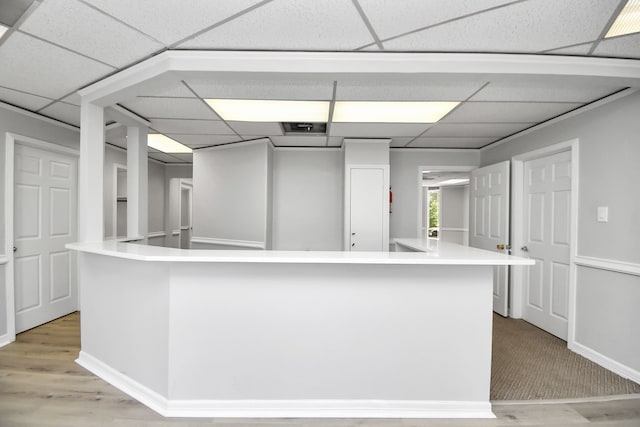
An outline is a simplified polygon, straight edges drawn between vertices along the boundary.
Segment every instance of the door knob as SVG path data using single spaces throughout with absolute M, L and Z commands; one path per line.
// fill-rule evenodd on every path
M 352 243 L 352 247 L 356 246 L 355 245 L 355 243 Z
M 505 250 L 506 246 L 503 244 L 497 244 L 496 247 L 499 250 Z
M 16 252 L 17 251 L 17 247 L 14 246 L 13 248 L 13 252 Z
M 519 249 L 521 249 L 521 251 L 526 252 L 528 252 L 528 248 L 527 246 L 523 246 Z

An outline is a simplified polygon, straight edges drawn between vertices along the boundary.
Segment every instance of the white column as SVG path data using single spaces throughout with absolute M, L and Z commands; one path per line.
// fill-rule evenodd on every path
M 103 195 L 104 189 L 103 185 L 104 163 L 104 108 L 82 100 L 81 107 L 80 155 L 78 187 L 78 240 L 82 242 L 99 241 L 104 240 L 104 200 Z
M 148 165 L 147 142 L 148 129 L 146 127 L 132 126 L 127 126 L 127 238 L 146 238 L 148 233 Z

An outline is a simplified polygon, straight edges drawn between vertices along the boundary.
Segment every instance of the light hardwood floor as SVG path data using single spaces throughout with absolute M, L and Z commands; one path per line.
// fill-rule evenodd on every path
M 19 335 L 17 341 L 0 349 L 0 427 L 93 426 L 145 427 L 256 426 L 268 427 L 319 426 L 347 427 L 356 426 L 372 426 L 376 427 L 397 426 L 405 427 L 416 426 L 472 427 L 485 426 L 548 426 L 640 427 L 640 395 L 628 396 L 599 401 L 566 403 L 558 402 L 542 404 L 495 402 L 492 407 L 498 419 L 492 420 L 337 419 L 172 419 L 163 418 L 74 363 L 79 350 L 79 315 L 75 313 Z

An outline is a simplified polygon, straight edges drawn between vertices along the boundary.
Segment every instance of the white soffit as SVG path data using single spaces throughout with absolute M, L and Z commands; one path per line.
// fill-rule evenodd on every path
M 373 81 L 369 80 L 357 81 L 350 80 L 338 81 L 336 92 L 336 100 L 357 101 L 461 101 L 466 99 L 483 86 L 484 82 L 479 80 L 443 79 L 426 78 L 419 80 L 409 78 L 403 81 Z
M 0 87 L 0 100 L 7 103 L 23 108 L 34 111 L 36 111 L 53 101 L 52 99 L 13 90 L 8 88 Z
M 454 137 L 450 138 L 438 137 L 431 138 L 425 137 L 419 137 L 412 141 L 407 147 L 414 148 L 471 148 L 469 149 L 479 148 L 488 144 L 496 140 L 496 138 L 489 137 L 475 138 L 462 137 L 458 138 Z
M 617 86 L 599 86 L 588 81 L 582 81 L 578 79 L 565 79 L 557 82 L 552 79 L 546 79 L 546 81 L 519 80 L 515 81 L 490 83 L 470 99 L 470 101 L 525 101 L 548 102 L 590 102 L 618 91 L 624 88 Z
M 606 39 L 602 40 L 598 45 L 593 54 L 597 56 L 612 57 L 640 58 L 640 33 L 635 33 L 629 35 Z
M 397 35 L 462 16 L 477 13 L 483 10 L 513 2 L 513 0 L 468 0 L 462 1 L 440 0 L 405 0 L 401 2 L 385 0 L 358 0 L 361 6 L 376 32 L 381 39 L 385 39 Z
M 41 110 L 39 113 L 62 121 L 76 126 L 80 126 L 80 107 L 73 105 L 60 102 L 56 102 L 50 106 Z
M 333 80 L 313 80 L 289 78 L 285 80 L 268 78 L 262 80 L 248 79 L 244 80 L 212 78 L 210 79 L 189 79 L 185 82 L 202 98 L 233 99 L 283 100 L 331 100 L 333 92 Z
M 431 128 L 422 136 L 427 137 L 495 137 L 495 138 L 507 136 L 535 125 L 535 123 L 514 123 L 510 124 L 500 123 L 494 123 L 448 124 L 438 123 Z
M 420 123 L 411 123 L 407 124 L 403 123 L 331 123 L 330 136 L 355 137 L 406 137 L 411 136 L 415 137 L 423 132 L 431 126 L 430 124 Z
M 209 0 L 164 0 L 160 1 L 154 0 L 116 1 L 112 0 L 85 0 L 86 2 L 95 6 L 160 41 L 166 45 L 172 44 L 225 19 L 260 2 L 258 0 L 213 1 Z
M 164 47 L 148 37 L 76 0 L 44 1 L 25 21 L 20 27 L 20 30 L 37 36 L 82 54 L 101 61 L 116 67 L 122 67 L 160 50 Z
M 386 50 L 395 50 L 482 52 L 538 52 L 597 39 L 618 5 L 620 0 L 536 0 L 516 3 L 507 7 L 472 16 L 395 39 L 383 42 Z
M 173 98 L 151 97 L 144 98 L 137 98 L 127 102 L 123 102 L 122 105 L 140 115 L 148 119 L 153 118 L 192 119 L 221 120 L 202 100 L 195 98 Z
M 178 46 L 180 48 L 213 49 L 245 49 L 260 50 L 264 49 L 277 50 L 351 50 L 373 42 L 373 38 L 352 2 L 341 0 L 298 0 L 294 1 L 272 1 L 250 12 L 236 18 Z
M 0 47 L 0 86 L 7 87 L 55 99 L 62 97 L 76 90 L 79 86 L 98 79 L 115 69 L 95 61 L 73 53 L 19 32 L 13 32 Z
M 299 136 L 270 136 L 269 138 L 275 146 L 282 146 L 315 147 L 322 147 L 326 146 L 327 140 L 326 136 L 313 136 L 301 135 Z
M 232 121 L 227 121 L 227 124 L 237 133 L 244 136 L 273 136 L 284 135 L 280 124 L 273 122 L 254 122 Z
M 218 120 L 196 120 L 174 119 L 151 119 L 151 128 L 152 128 L 162 133 L 185 134 L 208 134 L 231 135 L 235 135 L 235 133 L 227 126 L 225 122 Z
M 166 134 L 167 136 L 180 142 L 192 148 L 202 146 L 219 145 L 234 142 L 239 142 L 243 139 L 237 135 L 201 135 L 179 134 Z
M 540 102 L 536 103 L 518 102 L 466 102 L 443 119 L 439 123 L 489 123 L 494 122 L 505 123 L 516 122 L 514 123 L 536 122 L 540 122 L 554 117 L 579 107 L 581 103 L 556 103 Z

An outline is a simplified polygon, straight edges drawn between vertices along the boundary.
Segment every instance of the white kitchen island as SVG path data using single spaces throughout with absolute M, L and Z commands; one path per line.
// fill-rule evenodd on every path
M 493 418 L 489 400 L 492 322 L 492 273 L 494 265 L 529 265 L 532 261 L 454 245 L 445 245 L 429 252 L 305 252 L 184 250 L 115 242 L 70 244 L 78 253 L 81 294 L 81 350 L 78 363 L 163 415 L 198 417 L 358 417 L 411 418 L 442 417 Z

